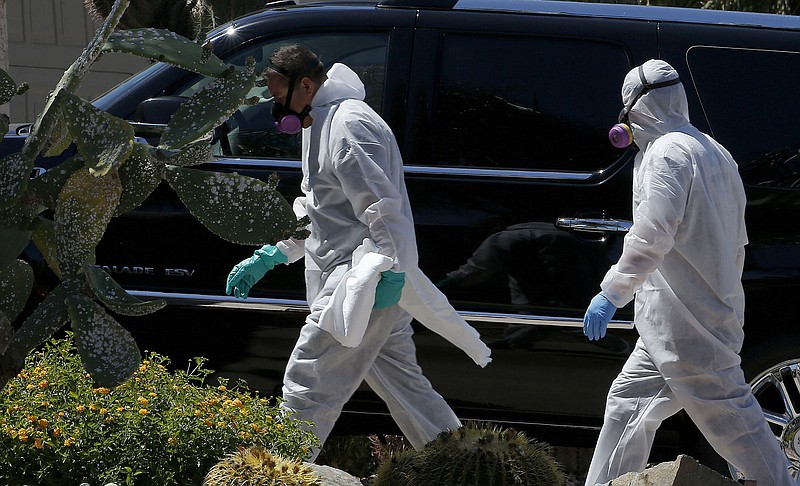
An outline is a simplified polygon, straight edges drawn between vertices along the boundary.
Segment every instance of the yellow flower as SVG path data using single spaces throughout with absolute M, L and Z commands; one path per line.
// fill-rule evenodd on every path
M 43 448 L 43 444 L 41 439 L 40 438 L 36 438 L 34 441 L 34 446 L 39 449 L 41 449 Z
M 53 431 L 53 436 L 56 437 L 60 437 L 62 434 L 62 429 L 57 427 Z
M 282 431 L 283 429 L 283 425 L 279 423 L 275 426 L 278 431 Z
M 36 417 L 32 415 L 28 415 L 27 418 L 28 421 L 31 422 L 35 422 L 37 421 Z
M 149 404 L 149 400 L 143 397 L 139 397 L 137 400 L 137 401 L 140 405 L 145 406 Z
M 90 404 L 89 408 L 91 411 L 95 411 L 98 410 L 99 407 L 98 406 L 96 403 L 91 403 L 93 404 Z
M 147 409 L 141 408 L 143 409 L 139 409 L 138 412 L 139 414 L 144 416 L 149 414 L 149 411 Z
M 49 423 L 48 420 L 42 418 L 38 420 L 38 427 L 41 429 L 43 429 L 47 427 Z
M 149 395 L 152 399 L 153 398 L 157 397 L 157 394 L 154 392 L 150 392 Z
M 99 394 L 104 395 L 108 394 L 110 391 L 109 389 L 104 387 L 102 387 L 94 389 L 95 392 Z
M 86 409 L 86 407 L 82 405 L 78 405 L 76 408 L 76 411 L 81 413 L 85 411 Z
M 59 411 L 57 415 L 58 415 L 58 417 L 62 418 L 66 415 L 64 411 Z
M 75 443 L 75 439 L 73 438 L 68 438 L 64 441 L 64 445 L 68 447 L 74 444 Z
M 212 424 L 212 422 L 208 419 L 204 419 L 203 424 L 210 427 Z
M 108 412 L 109 411 L 105 408 L 101 408 L 99 411 L 100 414 L 103 415 L 107 414 Z
M 200 410 L 194 410 L 194 415 L 199 417 L 200 416 L 202 415 L 202 411 Z
M 113 421 L 113 417 L 112 416 L 108 416 L 107 418 L 106 416 L 105 422 L 109 423 Z
M 50 383 L 46 380 L 41 380 L 38 385 L 40 389 L 42 389 L 46 388 L 49 384 Z
M 124 407 L 119 407 L 115 410 L 118 412 L 123 412 L 125 410 Z
M 224 427 L 225 425 L 226 424 L 222 421 L 218 421 L 217 424 L 218 427 Z
M 177 444 L 177 438 L 173 437 L 169 437 L 167 442 L 168 442 L 169 445 L 173 446 Z
M 135 378 L 135 382 L 137 382 L 137 383 L 141 381 L 141 378 L 137 377 Z
M 227 387 L 223 385 L 221 385 L 218 387 L 219 391 L 225 392 L 226 390 L 227 392 Z

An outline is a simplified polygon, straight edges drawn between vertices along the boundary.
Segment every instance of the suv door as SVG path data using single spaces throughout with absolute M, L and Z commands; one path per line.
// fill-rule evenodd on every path
M 580 421 L 590 416 L 594 425 L 602 415 L 607 388 L 632 349 L 632 305 L 620 310 L 605 340 L 590 343 L 582 333 L 582 317 L 606 270 L 621 254 L 621 240 L 631 220 L 631 175 L 634 150 L 617 150 L 608 143 L 607 134 L 619 111 L 621 83 L 628 69 L 656 55 L 656 27 L 653 23 L 550 15 L 421 11 L 417 26 L 405 151 L 406 180 L 417 226 L 421 268 L 439 285 L 457 309 L 465 313 L 493 351 L 493 363 L 482 371 L 465 366 L 456 373 L 443 364 L 440 340 L 421 329 L 417 336 L 420 360 L 427 374 L 451 404 L 466 406 L 461 415 L 479 417 L 482 408 L 505 409 L 527 423 L 536 421 L 535 414 L 559 415 L 556 421 Z

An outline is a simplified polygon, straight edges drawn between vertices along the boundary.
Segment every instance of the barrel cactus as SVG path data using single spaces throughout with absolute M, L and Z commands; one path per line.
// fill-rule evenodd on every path
M 511 429 L 504 429 L 494 426 L 473 424 L 451 431 L 444 431 L 421 451 L 406 451 L 380 464 L 373 486 L 446 486 L 450 485 L 501 486 L 509 485 L 560 486 L 565 484 L 565 478 L 560 466 L 555 462 L 547 445 L 530 440 L 521 432 Z
M 210 470 L 203 481 L 203 486 L 232 486 L 255 485 L 294 486 L 309 486 L 322 484 L 310 468 L 295 460 L 287 460 L 262 448 L 254 447 L 250 448 L 242 448 L 238 451 L 225 457 Z

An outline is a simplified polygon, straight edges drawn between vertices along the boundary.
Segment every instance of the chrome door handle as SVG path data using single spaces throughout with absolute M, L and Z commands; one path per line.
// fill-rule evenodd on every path
M 556 227 L 578 231 L 596 233 L 626 233 L 631 227 L 633 223 L 629 221 L 625 221 L 612 219 L 576 218 L 558 218 L 556 222 Z

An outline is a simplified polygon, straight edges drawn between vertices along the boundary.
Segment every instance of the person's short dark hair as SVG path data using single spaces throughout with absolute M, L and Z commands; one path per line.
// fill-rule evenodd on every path
M 278 48 L 269 58 L 268 75 L 270 70 L 276 72 L 288 78 L 292 76 L 307 77 L 319 84 L 325 81 L 326 75 L 324 67 L 315 54 L 309 50 L 296 44 Z

